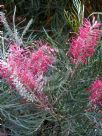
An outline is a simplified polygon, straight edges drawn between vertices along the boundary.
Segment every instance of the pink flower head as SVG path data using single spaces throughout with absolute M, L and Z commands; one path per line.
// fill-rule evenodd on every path
M 94 105 L 101 105 L 102 107 L 102 80 L 98 80 L 100 79 L 96 80 L 95 80 L 88 89 L 88 90 L 90 93 L 90 97 L 89 98 L 90 102 Z
M 100 30 L 99 29 L 102 24 L 97 22 L 96 20 L 95 22 L 95 18 L 93 18 L 93 22 L 92 24 L 86 19 L 84 19 L 83 25 L 79 27 L 79 30 L 78 35 L 71 40 L 70 45 L 69 52 L 68 50 L 67 54 L 70 58 L 70 59 L 73 64 L 80 63 L 86 63 L 86 58 L 93 56 L 93 55 L 95 51 L 95 47 L 97 46 L 98 42 L 100 39 L 100 35 L 102 31 Z
M 43 88 L 46 83 L 46 82 L 44 79 L 46 74 L 56 60 L 56 59 L 53 53 L 54 51 L 55 50 L 50 47 L 51 46 L 43 45 L 36 50 L 30 51 L 29 49 L 27 50 L 26 48 L 22 48 L 15 43 L 11 43 L 10 46 L 6 61 L 4 60 L 0 60 L 0 74 L 3 79 L 5 78 L 8 82 L 9 84 L 14 86 L 21 96 L 22 96 L 26 99 L 33 102 L 34 101 L 35 101 L 41 105 L 42 102 L 42 107 L 48 103 L 48 99 L 46 95 L 44 94 L 43 89 Z
M 6 64 L 4 61 L 0 60 L 0 75 L 2 78 L 2 79 L 6 80 L 6 82 L 12 85 L 13 85 L 12 82 L 12 78 L 10 77 L 11 75 L 11 71 L 8 70 L 7 62 Z

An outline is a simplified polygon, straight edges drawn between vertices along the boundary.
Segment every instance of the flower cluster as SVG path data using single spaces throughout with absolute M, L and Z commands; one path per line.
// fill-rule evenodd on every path
M 44 85 L 46 84 L 45 75 L 56 60 L 54 49 L 53 49 L 49 46 L 43 43 L 42 46 L 38 47 L 38 49 L 36 50 L 30 51 L 29 48 L 22 48 L 15 43 L 11 43 L 9 49 L 6 59 L 7 60 L 0 60 L 0 76 L 4 79 L 11 85 L 16 88 L 16 89 L 22 97 L 29 101 L 36 102 L 42 107 L 47 108 L 48 101 L 48 97 L 44 94 L 43 89 Z
M 92 24 L 86 19 L 84 19 L 83 25 L 79 27 L 79 31 L 77 36 L 73 38 L 72 39 L 70 43 L 70 47 L 68 52 L 67 53 L 67 54 L 69 57 L 72 63 L 74 64 L 79 63 L 77 64 L 82 63 L 86 63 L 86 59 L 89 57 L 93 56 L 94 52 L 95 52 L 95 48 L 97 45 L 100 38 L 100 35 L 102 31 L 100 30 L 99 29 L 101 25 L 101 23 L 97 23 L 99 22 L 95 21 L 95 18 L 93 18 L 93 22 Z
M 98 79 L 94 81 L 88 89 L 88 90 L 90 93 L 90 97 L 89 98 L 90 102 L 94 105 L 102 106 L 102 80 Z

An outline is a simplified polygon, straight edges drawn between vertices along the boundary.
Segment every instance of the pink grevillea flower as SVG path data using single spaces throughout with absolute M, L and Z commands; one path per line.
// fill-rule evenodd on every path
M 6 82 L 12 85 L 13 85 L 12 82 L 12 78 L 10 77 L 11 75 L 11 71 L 8 70 L 8 66 L 6 62 L 2 60 L 0 60 L 0 76 L 4 79 L 6 79 Z
M 90 97 L 89 98 L 90 102 L 94 105 L 97 105 L 102 106 L 102 80 L 97 79 L 97 80 L 94 81 L 88 89 L 88 90 L 90 93 Z
M 71 58 L 70 59 L 73 64 L 79 63 L 77 64 L 82 63 L 86 63 L 86 59 L 89 57 L 93 56 L 93 55 L 95 51 L 95 47 L 97 46 L 98 42 L 100 39 L 100 35 L 102 31 L 102 30 L 99 30 L 99 29 L 102 24 L 97 22 L 97 20 L 96 22 L 94 17 L 93 20 L 92 24 L 86 19 L 84 19 L 84 21 L 82 25 L 82 26 L 79 27 L 78 35 L 75 37 L 73 37 L 70 43 L 70 47 L 68 53 L 67 51 L 67 55 Z
M 44 94 L 43 90 L 45 83 L 46 85 L 45 75 L 51 67 L 56 60 L 56 58 L 54 54 L 53 55 L 54 50 L 49 46 L 43 45 L 36 50 L 31 51 L 28 49 L 19 47 L 16 43 L 12 43 L 14 44 L 10 44 L 10 47 L 7 56 L 6 60 L 0 60 L 0 73 L 1 77 L 7 81 L 10 85 L 14 86 L 19 93 L 22 97 L 29 101 L 36 102 L 42 107 L 47 108 L 48 104 L 48 97 Z

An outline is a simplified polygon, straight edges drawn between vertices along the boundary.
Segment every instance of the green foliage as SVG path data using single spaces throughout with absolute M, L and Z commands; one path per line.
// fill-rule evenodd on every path
M 81 2 L 80 0 L 73 0 L 73 5 L 71 5 L 73 6 L 69 5 L 69 10 L 65 11 L 67 10 L 64 10 L 64 16 L 65 14 L 66 22 L 67 22 L 68 26 L 72 28 L 72 31 L 77 32 L 77 31 L 79 27 L 82 23 L 84 15 L 84 6 Z
M 0 84 L 0 114 L 2 129 L 6 131 L 8 130 L 8 132 L 10 136 L 14 135 L 17 136 L 30 136 L 34 135 L 37 130 L 40 126 L 44 120 L 46 115 L 46 112 L 40 111 L 40 110 L 35 108 L 33 104 L 29 103 L 23 102 L 18 94 L 15 93 L 15 90 L 11 90 L 8 86 L 1 81 Z
M 57 0 L 59 1 L 53 0 L 22 0 L 21 1 L 15 0 L 16 1 L 12 0 L 5 0 L 7 1 L 2 1 L 2 2 L 5 6 L 9 17 L 10 16 L 11 16 L 13 12 L 14 7 L 16 4 L 17 8 L 17 12 L 16 13 L 19 21 L 19 17 L 20 18 L 22 23 L 20 25 L 22 26 L 24 23 L 26 19 L 27 21 L 31 18 L 35 19 L 34 20 L 33 25 L 34 23 L 34 28 L 37 30 L 41 29 L 42 26 L 48 28 L 46 29 L 59 30 L 66 24 L 64 17 L 64 9 L 66 5 L 69 2 L 66 0 Z M 18 22 L 16 17 L 16 21 L 19 23 L 20 21 Z

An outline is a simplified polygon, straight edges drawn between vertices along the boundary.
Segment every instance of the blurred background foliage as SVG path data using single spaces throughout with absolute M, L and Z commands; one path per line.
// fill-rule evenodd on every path
M 49 30 L 50 31 L 56 30 L 59 31 L 64 29 L 64 32 L 69 30 L 70 32 L 71 27 L 67 25 L 67 27 L 66 28 L 66 23 L 64 15 L 64 10 L 68 11 L 70 15 L 73 13 L 73 9 L 75 14 L 76 11 L 74 10 L 78 10 L 77 4 L 78 2 L 81 3 L 80 8 L 83 8 L 81 7 L 84 3 L 85 11 L 85 17 L 86 17 L 93 12 L 97 11 L 102 11 L 102 1 L 100 0 L 62 0 L 26 0 L 19 0 L 21 1 L 15 0 L 1 0 L 0 3 L 5 5 L 6 13 L 7 16 L 10 21 L 12 20 L 12 15 L 14 11 L 14 7 L 16 4 L 17 8 L 16 17 L 16 23 L 20 24 L 20 26 L 24 26 L 29 19 L 33 18 L 34 20 L 33 27 L 33 31 L 39 31 L 39 28 L 40 30 L 42 26 Z M 71 19 L 75 20 L 77 18 L 73 18 L 76 16 L 74 15 Z M 74 4 L 74 8 L 73 6 Z M 23 22 L 21 23 L 19 22 Z

